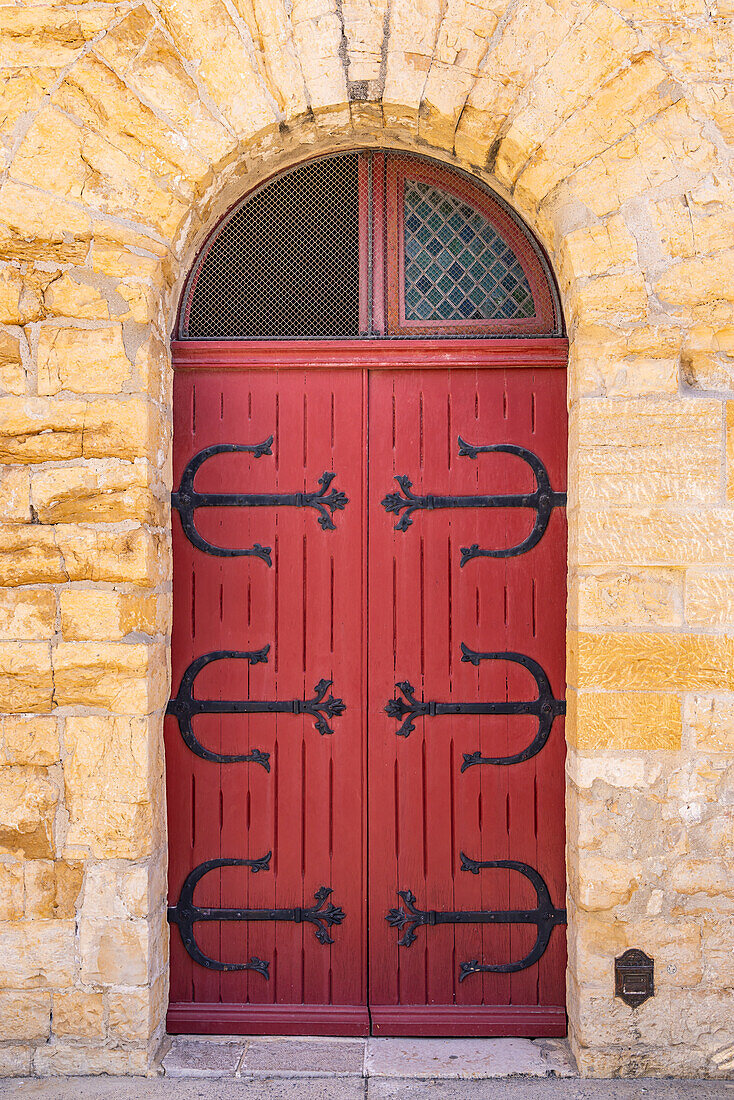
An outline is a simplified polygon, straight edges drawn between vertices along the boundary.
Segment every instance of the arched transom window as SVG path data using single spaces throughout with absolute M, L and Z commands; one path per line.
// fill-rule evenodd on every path
M 356 151 L 311 160 L 281 174 L 252 191 L 231 210 L 211 234 L 189 277 L 179 318 L 178 338 L 194 340 L 260 340 L 432 336 L 558 336 L 563 330 L 556 288 L 541 247 L 516 215 L 495 194 L 464 175 L 425 158 L 392 153 Z

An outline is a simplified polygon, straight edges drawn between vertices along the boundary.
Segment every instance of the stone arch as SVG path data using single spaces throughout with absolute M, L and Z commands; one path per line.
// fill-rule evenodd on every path
M 522 214 L 543 241 L 559 275 L 571 340 L 569 387 L 571 430 L 569 640 L 570 1036 L 583 1073 L 725 1073 L 730 1066 L 732 1034 L 722 1011 L 731 985 L 720 922 L 727 905 L 726 795 L 731 754 L 731 505 L 723 427 L 732 405 L 732 98 L 722 78 L 732 45 L 730 5 L 699 0 L 624 0 L 615 6 L 582 0 L 408 4 L 403 0 L 287 6 L 277 0 L 162 0 L 157 5 L 8 8 L 0 51 L 6 69 L 0 189 L 0 445 L 3 463 L 1 694 L 5 720 L 0 795 L 9 825 L 0 836 L 8 885 L 6 947 L 15 962 L 2 980 L 15 1038 L 1 1051 L 6 1072 L 144 1072 L 160 1040 L 166 993 L 160 720 L 167 693 L 169 375 L 165 352 L 181 279 L 207 227 L 245 186 L 312 151 L 367 144 L 425 151 L 486 181 Z M 657 958 L 658 1000 L 632 1014 L 611 996 L 611 958 L 633 944 Z

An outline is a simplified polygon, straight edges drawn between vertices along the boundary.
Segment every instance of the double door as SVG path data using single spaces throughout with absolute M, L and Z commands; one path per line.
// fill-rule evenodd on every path
M 564 897 L 565 371 L 554 366 L 450 369 L 427 363 L 423 369 L 179 369 L 175 378 L 173 687 L 166 723 L 172 1031 L 355 1034 L 564 1034 Z

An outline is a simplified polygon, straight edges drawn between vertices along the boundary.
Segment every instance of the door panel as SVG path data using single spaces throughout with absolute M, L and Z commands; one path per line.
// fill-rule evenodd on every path
M 412 890 L 417 910 L 445 912 L 531 910 L 539 904 L 533 884 L 515 868 L 463 869 L 462 854 L 473 861 L 517 861 L 540 873 L 557 908 L 564 904 L 563 719 L 559 713 L 541 752 L 514 764 L 467 763 L 467 759 L 512 757 L 532 743 L 540 720 L 537 715 L 456 714 L 415 717 L 415 729 L 400 737 L 401 719 L 385 714 L 386 702 L 408 697 L 394 684 L 408 680 L 418 701 L 478 703 L 537 700 L 538 688 L 530 670 L 515 661 L 491 659 L 462 660 L 462 643 L 477 653 L 513 653 L 540 663 L 556 699 L 563 699 L 565 614 L 565 518 L 561 507 L 552 508 L 546 531 L 534 549 L 512 556 L 462 558 L 462 548 L 506 550 L 521 544 L 534 526 L 531 508 L 443 507 L 435 500 L 412 512 L 406 530 L 394 530 L 409 508 L 390 515 L 383 504 L 388 494 L 423 496 L 532 493 L 536 487 L 528 462 L 514 454 L 459 455 L 459 436 L 472 445 L 510 444 L 524 448 L 543 461 L 554 492 L 565 490 L 565 376 L 563 370 L 430 371 L 372 375 L 370 382 L 370 712 L 370 981 L 373 1028 L 379 1034 L 454 1033 L 527 1033 L 528 1009 L 534 1009 L 536 1033 L 550 1034 L 565 1026 L 563 989 L 565 960 L 563 929 L 554 927 L 541 961 L 512 973 L 462 971 L 462 964 L 499 965 L 522 960 L 536 943 L 537 926 L 525 923 L 451 923 L 417 926 L 413 943 L 397 945 L 408 926 L 391 927 L 386 918 L 390 911 L 410 908 L 397 892 Z M 408 475 L 413 486 L 399 487 L 395 475 Z M 477 1015 L 479 1005 L 494 1008 Z
M 194 455 L 219 444 L 254 445 L 274 437 L 263 455 L 241 452 L 209 455 L 195 476 L 194 489 L 203 494 L 318 494 L 323 472 L 337 475 L 322 494 L 344 493 L 349 501 L 333 513 L 301 498 L 241 506 L 198 507 L 192 522 L 209 545 L 231 549 L 269 548 L 270 566 L 261 555 L 220 556 L 193 546 L 176 515 L 173 524 L 175 584 L 172 677 L 174 697 L 189 664 L 206 653 L 269 651 L 255 662 L 223 655 L 199 671 L 192 690 L 197 699 L 248 702 L 254 713 L 201 713 L 191 723 L 200 744 L 220 755 L 268 754 L 249 761 L 225 762 L 201 758 L 183 742 L 176 713 L 166 718 L 170 853 L 169 902 L 175 907 L 187 876 L 207 860 L 271 858 L 258 870 L 245 866 L 213 867 L 194 889 L 194 906 L 254 910 L 246 920 L 198 920 L 193 927 L 194 943 L 214 962 L 245 964 L 254 957 L 267 968 L 222 971 L 193 960 L 176 931 L 171 938 L 172 969 L 170 1029 L 363 1032 L 367 1027 L 364 850 L 365 796 L 363 698 L 363 513 L 362 378 L 358 372 L 263 372 L 176 372 L 174 484 Z M 334 681 L 321 695 L 344 700 L 345 711 L 298 713 L 299 704 L 318 698 L 321 680 Z M 323 914 L 331 903 L 344 911 L 341 922 L 321 925 L 302 913 L 319 907 L 313 896 L 322 886 L 334 892 L 319 906 Z M 267 712 L 268 703 L 290 704 L 290 711 Z M 320 716 L 333 734 L 313 728 Z M 318 942 L 322 930 L 334 944 Z M 320 1006 L 320 1020 L 309 1006 Z

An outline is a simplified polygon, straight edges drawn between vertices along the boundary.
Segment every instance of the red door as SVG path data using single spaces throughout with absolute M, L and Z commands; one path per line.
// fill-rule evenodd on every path
M 175 387 L 173 696 L 166 723 L 170 855 L 171 1031 L 354 1034 L 390 1034 L 564 1034 L 565 1022 L 563 701 L 565 609 L 565 371 L 544 341 L 524 358 L 509 345 L 349 344 L 309 352 L 309 369 L 297 369 L 298 347 L 225 352 L 220 344 L 178 353 Z

